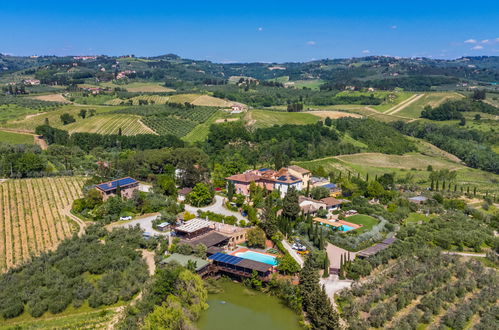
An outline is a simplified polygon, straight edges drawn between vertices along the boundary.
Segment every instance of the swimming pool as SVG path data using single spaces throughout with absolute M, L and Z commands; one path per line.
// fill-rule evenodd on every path
M 352 230 L 357 228 L 355 228 L 344 224 L 339 227 L 338 228 L 339 232 L 340 231 L 346 232 Z
M 275 257 L 270 255 L 265 254 L 254 251 L 245 251 L 243 252 L 237 252 L 236 251 L 235 256 L 242 258 L 248 259 L 272 265 L 274 266 L 278 264 L 278 263 Z

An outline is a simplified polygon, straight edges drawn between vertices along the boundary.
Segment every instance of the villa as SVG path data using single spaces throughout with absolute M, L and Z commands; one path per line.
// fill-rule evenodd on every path
M 292 188 L 299 190 L 303 190 L 303 180 L 298 176 L 293 175 L 294 170 L 289 170 L 289 168 L 281 168 L 278 172 L 267 168 L 263 168 L 258 170 L 250 170 L 243 173 L 230 176 L 225 179 L 234 184 L 236 193 L 248 196 L 250 193 L 249 189 L 252 182 L 261 187 L 269 191 L 276 190 L 280 191 L 281 197 L 285 196 L 288 190 Z

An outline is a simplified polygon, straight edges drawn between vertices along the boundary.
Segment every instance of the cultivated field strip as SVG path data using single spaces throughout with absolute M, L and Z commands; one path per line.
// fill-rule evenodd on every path
M 10 179 L 0 184 L 0 273 L 17 265 L 42 252 L 56 248 L 61 241 L 72 235 L 74 231 L 63 212 L 64 208 L 68 207 L 73 200 L 80 197 L 83 183 L 82 178 L 66 177 L 57 177 L 55 178 L 20 179 Z
M 104 134 L 118 134 L 120 127 L 123 135 L 151 134 L 153 131 L 141 123 L 139 116 L 118 114 L 113 115 L 109 115 L 100 115 L 85 119 L 66 126 L 70 133 L 80 132 L 84 132 Z

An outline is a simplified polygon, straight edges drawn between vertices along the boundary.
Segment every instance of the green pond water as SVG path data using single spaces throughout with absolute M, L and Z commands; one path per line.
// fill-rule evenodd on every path
M 222 293 L 214 294 L 210 294 L 208 298 L 208 303 L 210 307 L 202 313 L 197 325 L 200 330 L 265 330 L 269 329 L 276 330 L 295 330 L 303 329 L 299 326 L 297 315 L 290 309 L 281 304 L 278 298 L 247 289 L 241 284 L 226 280 L 220 280 L 220 284 L 224 290 Z

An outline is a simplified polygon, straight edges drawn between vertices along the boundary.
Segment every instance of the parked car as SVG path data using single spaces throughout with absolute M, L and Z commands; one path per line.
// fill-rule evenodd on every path
M 305 246 L 299 243 L 296 243 L 292 244 L 292 249 L 299 251 L 305 251 L 308 249 Z
M 121 216 L 120 219 L 120 221 L 125 221 L 132 220 L 132 216 Z

